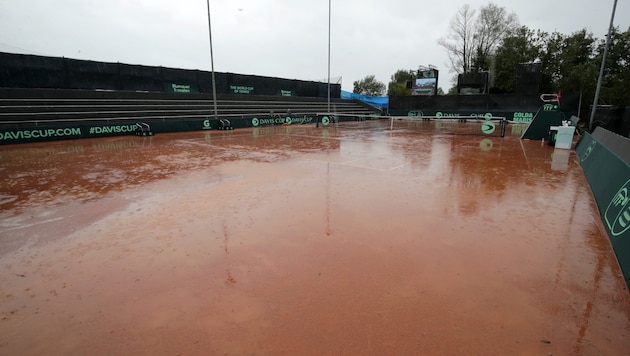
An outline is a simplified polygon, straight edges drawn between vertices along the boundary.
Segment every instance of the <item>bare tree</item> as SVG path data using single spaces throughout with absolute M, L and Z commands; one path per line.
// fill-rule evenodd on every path
M 485 70 L 489 69 L 489 61 L 490 57 L 494 56 L 496 49 L 503 39 L 518 28 L 518 20 L 516 14 L 512 13 L 508 13 L 504 7 L 500 7 L 492 3 L 486 6 L 481 8 L 475 24 L 473 43 L 475 47 L 475 55 L 472 70 Z
M 449 27 L 449 32 L 447 38 L 441 38 L 437 43 L 446 49 L 450 62 L 451 69 L 458 74 L 462 74 L 481 69 L 487 70 L 489 66 L 489 60 L 504 37 L 518 27 L 517 16 L 513 13 L 508 14 L 504 8 L 491 3 L 479 10 L 479 16 L 476 16 L 476 11 L 471 9 L 468 4 L 464 5 L 451 20 Z
M 469 5 L 465 4 L 450 21 L 449 28 L 449 32 L 446 38 L 440 38 L 437 43 L 446 49 L 450 62 L 451 69 L 458 74 L 466 73 L 470 71 L 473 57 L 473 50 L 474 22 L 475 10 L 471 10 Z

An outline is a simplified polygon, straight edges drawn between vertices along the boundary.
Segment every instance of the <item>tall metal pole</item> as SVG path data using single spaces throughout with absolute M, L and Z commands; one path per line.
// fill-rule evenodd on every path
M 611 34 L 613 27 L 613 22 L 617 4 L 617 0 L 614 0 L 614 4 L 606 41 L 599 75 L 597 85 L 590 118 L 589 123 L 589 130 L 592 130 L 593 121 L 595 116 L 597 104 L 599 99 L 602 81 L 604 73 L 606 59 L 611 39 Z
M 218 120 L 218 115 L 216 95 L 216 87 L 214 67 L 213 54 L 212 37 L 211 24 L 210 7 L 209 0 L 207 0 L 208 21 L 209 35 L 210 52 L 211 58 L 211 68 L 212 86 L 213 102 L 214 112 L 214 116 L 215 120 Z
M 331 29 L 331 0 L 329 0 L 329 6 L 328 27 L 328 76 L 327 93 L 328 91 L 327 99 L 327 103 L 328 113 L 332 112 L 331 111 L 330 106 L 331 93 L 330 76 L 330 51 Z

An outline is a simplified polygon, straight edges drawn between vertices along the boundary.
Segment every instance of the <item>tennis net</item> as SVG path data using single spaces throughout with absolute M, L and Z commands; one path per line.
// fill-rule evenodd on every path
M 501 117 L 480 118 L 471 116 L 461 116 L 453 118 L 429 117 L 412 117 L 402 116 L 400 117 L 390 117 L 390 130 L 394 131 L 399 130 L 418 132 L 429 134 L 456 135 L 478 135 L 487 136 L 504 137 L 506 128 L 508 122 L 505 118 Z

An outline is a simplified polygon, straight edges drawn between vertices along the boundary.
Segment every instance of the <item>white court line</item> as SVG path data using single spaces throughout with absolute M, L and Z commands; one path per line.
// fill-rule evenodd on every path
M 406 162 L 408 163 L 405 163 L 395 167 L 393 167 L 387 170 L 387 171 L 391 171 L 401 168 L 410 164 L 410 162 Z
M 339 166 L 351 167 L 352 168 L 363 169 L 381 172 L 390 172 L 394 170 L 399 169 L 410 164 L 410 161 L 391 168 L 383 169 L 376 168 L 365 166 L 353 165 L 348 163 L 359 161 L 366 158 L 359 158 L 354 160 L 343 162 L 334 162 L 318 159 L 303 157 L 299 158 L 299 159 L 321 163 L 331 164 Z
M 6 229 L 0 231 L 0 234 L 8 232 L 22 229 L 44 224 L 60 221 L 64 219 L 63 217 L 59 217 L 57 218 L 53 218 L 28 224 L 20 225 L 21 226 L 10 227 Z

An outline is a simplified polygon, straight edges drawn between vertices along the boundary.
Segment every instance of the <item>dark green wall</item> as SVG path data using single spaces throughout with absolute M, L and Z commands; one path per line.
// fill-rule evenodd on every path
M 117 120 L 82 122 L 26 124 L 5 124 L 0 129 L 0 144 L 11 144 L 71 139 L 104 137 L 111 136 L 134 135 L 136 130 L 136 122 L 143 122 L 149 124 L 152 133 L 158 133 L 209 130 L 220 129 L 220 122 L 211 117 L 197 119 L 170 119 L 134 120 Z M 342 121 L 357 121 L 375 117 L 369 116 L 321 116 L 312 115 L 289 117 L 277 115 L 273 117 L 266 116 L 246 117 L 229 119 L 233 128 L 259 127 L 263 126 L 311 124 L 321 126 L 325 126 Z
M 598 207 L 602 219 L 627 284 L 630 288 L 630 164 L 610 149 L 610 143 L 614 141 L 618 146 L 620 136 L 598 127 L 592 135 L 585 133 L 575 148 Z M 623 150 L 630 152 L 630 140 L 621 138 L 626 141 Z

